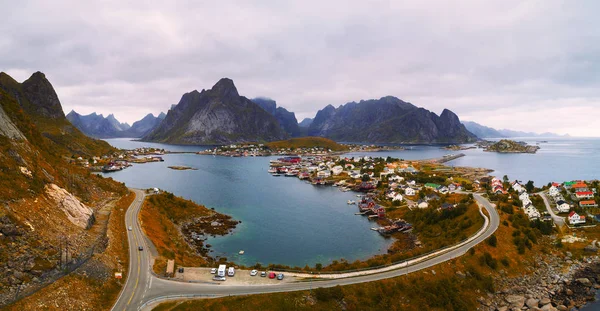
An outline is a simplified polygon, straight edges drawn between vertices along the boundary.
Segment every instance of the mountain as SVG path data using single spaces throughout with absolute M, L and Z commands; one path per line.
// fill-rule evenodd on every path
M 289 136 L 282 130 L 276 118 L 246 97 L 240 96 L 232 80 L 227 78 L 222 78 L 210 89 L 199 92 L 195 90 L 189 93 L 184 94 L 178 104 L 168 112 L 165 118 L 156 129 L 144 136 L 141 140 L 168 143 L 202 145 L 236 143 L 234 142 L 265 141 L 283 140 Z
M 52 86 L 41 73 L 37 73 L 23 83 L 19 83 L 4 73 L 0 73 L 0 160 L 0 226 L 0 268 L 0 309 L 13 302 L 59 280 L 65 273 L 56 273 L 76 264 L 80 273 L 89 277 L 79 279 L 76 286 L 79 292 L 91 287 L 86 284 L 101 284 L 103 292 L 120 288 L 119 282 L 106 277 L 122 268 L 120 258 L 126 258 L 127 250 L 120 254 L 113 251 L 104 253 L 105 249 L 112 250 L 123 246 L 118 241 L 124 229 L 114 224 L 122 224 L 122 218 L 115 217 L 117 200 L 129 192 L 123 184 L 93 174 L 77 162 L 75 155 L 85 156 L 81 163 L 94 156 L 100 157 L 115 150 L 105 142 L 94 140 L 84 135 L 65 118 L 60 102 Z M 102 301 L 109 301 L 119 293 L 115 293 Z M 99 300 L 87 305 L 101 305 Z M 67 257 L 64 245 L 69 245 Z M 19 307 L 23 309 L 36 309 L 36 307 Z M 74 309 L 81 309 L 86 307 L 79 305 Z M 112 219 L 112 226 L 107 223 Z
M 462 121 L 463 124 L 467 129 L 469 131 L 475 135 L 480 138 L 504 138 L 509 137 L 501 133 L 497 130 L 490 127 L 484 126 L 472 121 Z
M 102 114 L 93 113 L 88 115 L 81 115 L 74 111 L 71 111 L 66 117 L 72 124 L 88 136 L 98 138 L 115 138 L 120 137 L 139 138 L 147 134 L 159 124 L 166 115 L 162 112 L 157 118 L 152 114 L 148 114 L 141 120 L 134 122 L 132 126 L 126 123 L 121 123 L 111 114 L 104 118 Z
M 302 128 L 308 128 L 312 124 L 313 120 L 312 118 L 305 118 L 297 125 Z
M 114 149 L 107 143 L 103 141 L 89 138 L 69 122 L 64 114 L 60 101 L 53 87 L 42 72 L 35 73 L 21 84 L 4 72 L 0 72 L 0 89 L 4 90 L 7 94 L 17 102 L 27 116 L 41 133 L 44 136 L 54 143 L 57 152 L 69 152 L 73 154 L 90 156 L 91 155 L 105 154 Z
M 106 117 L 106 118 L 110 123 L 111 124 L 120 131 L 124 131 L 130 128 L 131 127 L 129 124 L 125 123 L 121 123 L 115 118 L 113 114 L 111 114 Z
M 379 99 L 363 100 L 358 103 L 351 102 L 336 108 L 330 105 L 319 111 L 308 129 L 308 135 L 326 137 L 337 141 L 354 142 L 385 143 L 463 143 L 477 141 L 476 136 L 469 132 L 460 122 L 459 118 L 449 110 L 445 109 L 440 116 L 425 109 L 417 107 L 392 96 L 388 96 Z
M 506 129 L 502 129 L 498 130 L 490 127 L 484 126 L 475 122 L 469 121 L 462 122 L 468 130 L 480 138 L 501 138 L 524 137 L 565 137 L 569 135 L 561 135 L 553 133 L 545 132 L 547 133 L 539 133 L 529 132 L 517 131 Z
M 88 115 L 81 115 L 74 111 L 71 111 L 66 117 L 71 123 L 85 134 L 91 137 L 100 138 L 106 138 L 121 137 L 120 134 L 124 128 L 128 128 L 129 126 L 125 124 L 125 126 L 118 122 L 112 114 L 105 118 L 102 114 L 93 113 Z
M 270 114 L 276 118 L 280 125 L 282 129 L 292 137 L 298 137 L 301 133 L 295 114 L 282 107 L 277 107 L 276 103 L 273 99 L 259 97 L 251 100 L 258 105 Z
M 130 128 L 122 133 L 122 137 L 141 138 L 149 133 L 159 125 L 166 116 L 162 111 L 156 118 L 152 113 L 147 115 L 139 121 L 134 122 Z

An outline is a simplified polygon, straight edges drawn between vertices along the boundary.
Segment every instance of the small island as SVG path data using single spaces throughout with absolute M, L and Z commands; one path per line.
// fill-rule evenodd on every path
M 168 166 L 168 168 L 175 170 L 197 170 L 197 169 L 192 167 L 186 166 Z
M 478 143 L 478 146 L 482 147 L 487 152 L 510 153 L 535 153 L 541 148 L 538 146 L 529 145 L 524 142 L 518 142 L 504 139 L 497 142 L 489 142 L 489 141 Z

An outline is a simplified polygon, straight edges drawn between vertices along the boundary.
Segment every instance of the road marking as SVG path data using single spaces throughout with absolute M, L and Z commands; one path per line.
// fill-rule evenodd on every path
M 134 296 L 139 283 L 140 269 L 140 255 L 138 251 L 137 256 L 138 266 L 137 273 L 136 282 L 132 292 L 132 294 L 127 303 L 127 306 L 129 306 Z M 135 231 L 131 231 L 133 232 L 134 239 L 136 243 L 135 242 L 136 246 L 138 243 L 137 236 L 135 233 Z M 135 248 L 131 248 L 132 250 Z

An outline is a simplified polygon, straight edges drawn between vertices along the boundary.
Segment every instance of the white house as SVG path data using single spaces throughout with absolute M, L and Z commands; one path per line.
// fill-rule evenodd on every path
M 559 194 L 560 192 L 557 187 L 553 186 L 552 185 L 549 189 L 549 194 L 554 197 L 555 196 Z
M 331 171 L 333 175 L 338 175 L 342 173 L 343 171 L 343 167 L 338 165 L 339 166 L 335 166 L 331 168 Z
M 557 202 L 557 208 L 559 212 L 564 213 L 569 212 L 570 208 L 570 205 L 564 201 L 563 202 L 562 200 Z
M 524 192 L 519 195 L 519 199 L 522 201 L 530 200 L 529 195 L 527 192 Z
M 392 201 L 401 201 L 403 200 L 403 196 L 402 195 L 398 193 L 398 194 L 395 195 L 392 199 Z
M 439 188 L 438 191 L 439 192 L 443 194 L 445 194 L 449 192 L 449 191 L 448 187 L 444 186 L 443 186 Z
M 420 208 L 426 208 L 428 207 L 428 203 L 424 200 L 421 200 L 419 201 L 417 206 Z
M 412 196 L 416 194 L 416 193 L 415 189 L 408 187 L 406 189 L 405 187 L 404 193 L 405 191 L 405 195 L 410 196 Z
M 317 177 L 323 178 L 327 178 L 330 177 L 330 172 L 327 170 L 321 170 L 323 171 L 318 171 L 317 173 Z
M 581 216 L 579 215 L 574 211 L 573 211 L 569 214 L 568 219 L 570 224 L 573 225 L 579 224 L 583 224 L 587 221 L 585 221 L 585 216 Z

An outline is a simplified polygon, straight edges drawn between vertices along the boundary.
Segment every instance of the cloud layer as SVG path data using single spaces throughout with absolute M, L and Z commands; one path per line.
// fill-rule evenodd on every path
M 11 9 L 0 25 L 0 69 L 21 81 L 37 70 L 43 71 L 54 85 L 66 111 L 113 113 L 121 121 L 133 122 L 149 112 L 156 114 L 177 103 L 184 92 L 211 87 L 221 77 L 233 78 L 240 93 L 248 97 L 267 96 L 297 114 L 298 118 L 310 117 L 327 104 L 339 105 L 347 102 L 392 95 L 439 113 L 446 107 L 454 111 L 462 118 L 495 127 L 540 132 L 550 131 L 585 136 L 600 136 L 600 92 L 600 26 L 594 15 L 600 10 L 600 3 L 593 1 L 503 1 L 357 1 L 353 3 L 346 1 L 257 1 L 253 4 L 247 1 L 109 1 L 93 4 L 81 1 L 23 1 L 2 5 Z

